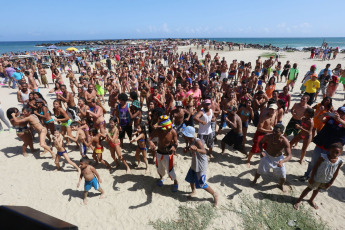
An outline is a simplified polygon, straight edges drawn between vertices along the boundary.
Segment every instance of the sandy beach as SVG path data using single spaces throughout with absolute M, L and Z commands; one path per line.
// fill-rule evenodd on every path
M 187 199 L 187 194 L 191 192 L 190 185 L 184 179 L 191 164 L 191 158 L 189 154 L 184 154 L 181 148 L 185 146 L 184 140 L 180 138 L 175 170 L 179 181 L 179 190 L 176 194 L 171 192 L 172 180 L 166 179 L 164 187 L 157 187 L 156 182 L 158 175 L 149 153 L 149 173 L 145 174 L 144 163 L 140 169 L 134 169 L 136 145 L 130 144 L 126 137 L 122 151 L 124 157 L 131 167 L 131 172 L 126 175 L 126 169 L 123 164 L 111 173 L 102 165 L 96 167 L 103 181 L 101 185 L 107 195 L 105 199 L 99 200 L 99 193 L 92 189 L 89 195 L 88 205 L 84 207 L 82 198 L 83 192 L 83 186 L 77 188 L 78 179 L 76 170 L 67 164 L 62 163 L 64 171 L 54 172 L 55 165 L 49 153 L 41 157 L 38 153 L 33 154 L 28 150 L 29 157 L 23 157 L 21 153 L 21 142 L 14 132 L 6 131 L 0 134 L 0 172 L 2 179 L 0 189 L 0 205 L 9 205 L 28 206 L 78 226 L 80 230 L 93 229 L 153 229 L 149 222 L 159 219 L 166 220 L 176 218 L 179 205 L 193 206 L 201 202 L 212 202 L 212 197 L 207 193 L 199 190 L 196 197 L 191 201 Z M 307 161 L 302 165 L 298 163 L 302 142 L 292 151 L 293 157 L 290 161 L 286 163 L 289 192 L 285 194 L 277 187 L 278 178 L 263 176 L 255 187 L 251 187 L 250 183 L 253 178 L 259 162 L 259 155 L 253 156 L 251 169 L 247 169 L 245 162 L 246 158 L 242 153 L 228 149 L 221 155 L 220 140 L 226 132 L 223 131 L 214 148 L 214 158 L 209 161 L 207 181 L 220 196 L 218 212 L 218 216 L 212 223 L 210 229 L 242 229 L 241 220 L 235 213 L 221 211 L 221 205 L 229 205 L 238 206 L 241 201 L 241 195 L 247 195 L 258 200 L 262 200 L 265 194 L 273 194 L 274 199 L 282 200 L 291 195 L 297 198 L 308 183 L 298 181 L 298 177 L 302 176 L 307 167 Z M 345 167 L 343 166 L 335 182 L 328 191 L 320 193 L 316 199 L 319 206 L 318 210 L 307 207 L 312 212 L 326 222 L 333 229 L 344 229 L 345 217 Z M 314 63 L 317 67 L 317 74 L 329 62 L 332 70 L 339 63 L 343 64 L 345 54 L 338 54 L 337 59 L 328 61 L 314 60 L 309 59 L 310 53 L 302 52 L 281 52 L 282 57 L 278 60 L 284 65 L 288 59 L 291 63 L 298 63 L 300 74 L 292 96 L 291 108 L 294 103 L 300 101 L 300 88 L 302 78 Z M 225 57 L 228 64 L 234 59 L 240 61 L 251 62 L 254 67 L 257 57 L 270 51 L 251 49 L 229 51 L 226 47 L 226 51 L 209 51 L 212 57 L 218 52 L 220 57 Z M 16 94 L 17 90 L 2 87 L 0 91 L 1 108 L 5 111 L 10 107 L 23 108 L 17 101 Z M 344 93 L 343 88 L 340 84 L 333 100 L 334 109 L 344 104 Z M 74 162 L 79 163 L 80 153 L 72 143 L 67 148 L 69 156 Z M 50 109 L 56 94 L 49 94 L 48 89 L 40 88 L 40 91 L 47 101 Z M 246 149 L 249 152 L 256 127 L 249 125 Z M 109 163 L 113 161 L 109 150 L 105 149 L 103 156 Z M 315 145 L 311 143 L 308 148 L 306 159 L 310 158 Z M 284 116 L 283 124 L 286 125 L 291 117 L 290 113 Z M 192 45 L 192 51 L 197 52 L 201 60 L 201 50 Z M 47 75 L 51 87 L 53 87 L 50 69 Z M 281 90 L 286 83 L 277 83 L 276 89 Z M 178 52 L 189 50 L 190 46 L 180 47 Z M 109 107 L 105 105 L 108 112 L 105 116 L 105 121 L 109 120 Z M 39 148 L 38 138 L 36 133 L 35 148 Z M 321 94 L 316 102 L 321 102 Z M 303 202 L 302 206 L 308 206 L 307 202 Z M 64 78 L 66 85 L 70 83 Z M 345 160 L 344 153 L 341 157 Z

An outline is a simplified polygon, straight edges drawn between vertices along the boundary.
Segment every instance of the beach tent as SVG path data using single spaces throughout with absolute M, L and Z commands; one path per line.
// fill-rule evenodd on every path
M 65 50 L 67 51 L 78 51 L 78 49 L 74 47 L 70 47 Z
M 52 46 L 48 46 L 47 49 L 56 49 L 58 48 L 54 45 L 50 45 Z

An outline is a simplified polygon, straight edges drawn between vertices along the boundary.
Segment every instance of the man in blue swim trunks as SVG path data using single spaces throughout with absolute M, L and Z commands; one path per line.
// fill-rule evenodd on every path
M 195 137 L 195 128 L 191 126 L 187 126 L 183 132 L 183 136 L 186 141 L 188 146 L 187 149 L 191 152 L 192 156 L 192 161 L 191 166 L 189 170 L 185 179 L 190 184 L 192 191 L 189 196 L 190 198 L 196 195 L 196 189 L 203 189 L 209 193 L 214 197 L 214 206 L 217 206 L 218 202 L 218 195 L 206 182 L 206 173 L 208 164 L 207 153 L 205 149 L 201 140 Z

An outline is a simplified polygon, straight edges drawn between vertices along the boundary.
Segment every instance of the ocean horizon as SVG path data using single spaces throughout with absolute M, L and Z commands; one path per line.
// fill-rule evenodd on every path
M 322 42 L 326 41 L 331 48 L 339 47 L 339 49 L 345 49 L 345 37 L 301 37 L 297 38 L 289 37 L 277 37 L 265 38 L 261 37 L 257 38 L 249 38 L 244 37 L 242 38 L 180 38 L 183 39 L 205 39 L 219 41 L 239 43 L 266 45 L 270 44 L 277 47 L 284 48 L 287 46 L 291 48 L 302 49 L 305 47 L 317 47 L 321 46 Z M 0 42 L 0 54 L 11 52 L 28 52 L 40 50 L 45 50 L 47 47 L 41 47 L 35 46 L 38 44 L 77 41 L 105 40 L 154 40 L 169 39 L 167 38 L 140 38 L 132 39 L 85 39 L 63 40 L 32 41 L 4 41 Z M 69 47 L 57 47 L 61 49 L 65 49 Z

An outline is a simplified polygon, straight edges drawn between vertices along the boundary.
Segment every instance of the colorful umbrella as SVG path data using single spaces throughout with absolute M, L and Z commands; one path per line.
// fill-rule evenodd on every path
M 70 47 L 65 50 L 67 51 L 78 51 L 78 49 L 74 47 Z

